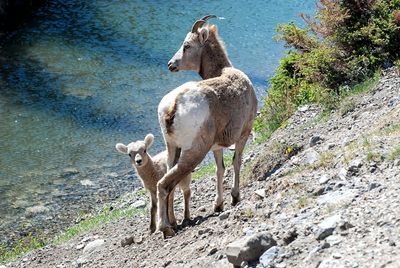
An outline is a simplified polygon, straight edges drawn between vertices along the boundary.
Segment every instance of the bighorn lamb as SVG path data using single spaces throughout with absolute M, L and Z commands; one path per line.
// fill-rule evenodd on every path
M 154 141 L 154 137 L 152 134 L 148 134 L 143 141 L 139 140 L 125 145 L 121 143 L 116 143 L 116 149 L 121 153 L 129 155 L 132 164 L 140 178 L 143 184 L 144 188 L 148 190 L 150 194 L 151 205 L 150 216 L 150 232 L 153 233 L 156 229 L 156 223 L 155 219 L 157 210 L 157 183 L 167 171 L 167 151 L 162 152 L 153 157 L 148 154 L 148 150 Z M 178 183 L 184 197 L 184 220 L 190 220 L 189 202 L 191 193 L 190 186 L 191 175 L 190 173 Z M 168 201 L 169 208 L 168 213 L 169 220 L 172 226 L 176 229 L 176 221 L 173 208 L 174 189 L 171 194 Z
M 234 169 L 234 182 L 231 190 L 232 204 L 236 205 L 239 201 L 239 176 L 243 150 L 249 135 L 251 131 L 257 108 L 257 99 L 251 82 L 243 72 L 233 67 L 228 57 L 222 41 L 219 37 L 216 25 L 204 25 L 206 20 L 216 16 L 210 15 L 195 22 L 180 48 L 168 63 L 169 70 L 173 72 L 184 70 L 190 70 L 197 71 L 204 80 L 196 82 L 188 82 L 173 90 L 163 97 L 158 107 L 158 115 L 161 128 L 166 144 L 168 155 L 168 171 L 157 184 L 158 196 L 158 229 L 163 232 L 165 237 L 175 235 L 168 223 L 168 208 L 167 203 L 169 195 L 176 185 L 190 173 L 204 158 L 208 152 L 212 149 L 217 167 L 217 194 L 214 204 L 214 211 L 221 211 L 223 207 L 223 176 L 225 168 L 223 161 L 223 149 L 235 144 L 235 151 L 233 163 Z

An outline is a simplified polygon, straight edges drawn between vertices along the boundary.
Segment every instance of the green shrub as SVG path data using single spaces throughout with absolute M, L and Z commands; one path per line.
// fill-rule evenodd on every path
M 284 41 L 286 46 L 290 49 L 285 57 L 281 61 L 274 75 L 271 79 L 267 97 L 260 115 L 255 124 L 255 129 L 263 137 L 269 137 L 271 133 L 281 126 L 299 105 L 307 103 L 318 103 L 324 106 L 327 110 L 336 109 L 342 97 L 353 91 L 361 92 L 360 88 L 369 88 L 362 82 L 366 80 L 375 82 L 377 71 L 383 67 L 400 64 L 400 50 L 398 46 L 400 42 L 400 0 L 318 0 L 315 17 L 301 15 L 305 22 L 306 26 L 302 28 L 293 23 L 278 25 L 276 39 Z

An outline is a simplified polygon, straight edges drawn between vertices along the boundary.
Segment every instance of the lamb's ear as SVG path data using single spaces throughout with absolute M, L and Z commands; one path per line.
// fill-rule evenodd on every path
M 199 41 L 201 45 L 205 45 L 204 44 L 207 40 L 209 36 L 209 32 L 208 28 L 204 27 L 199 30 Z
M 146 136 L 144 140 L 146 147 L 146 148 L 150 148 L 153 143 L 154 139 L 153 133 L 152 135 L 151 133 L 147 135 Z
M 117 143 L 115 147 L 117 151 L 119 151 L 121 153 L 126 154 L 128 153 L 128 149 L 127 146 L 121 143 Z

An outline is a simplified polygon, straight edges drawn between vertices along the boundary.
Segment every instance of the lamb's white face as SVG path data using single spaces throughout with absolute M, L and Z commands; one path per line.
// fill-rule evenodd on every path
M 142 141 L 139 141 L 128 144 L 127 148 L 127 152 L 131 160 L 132 164 L 136 166 L 137 167 L 139 167 L 146 164 L 148 160 L 148 158 L 146 146 L 144 142 Z
M 204 45 L 208 38 L 209 32 L 207 28 L 201 28 L 195 33 L 189 32 L 186 37 L 182 45 L 168 63 L 168 67 L 171 72 L 177 72 L 181 70 L 187 70 L 200 71 L 201 57 Z
M 134 166 L 139 167 L 146 165 L 148 161 L 150 156 L 147 153 L 147 149 L 152 145 L 154 138 L 153 134 L 149 134 L 145 137 L 144 141 L 140 141 L 132 142 L 127 145 L 125 145 L 121 143 L 117 143 L 116 146 L 117 151 L 121 152 L 121 153 L 129 155 L 131 161 Z

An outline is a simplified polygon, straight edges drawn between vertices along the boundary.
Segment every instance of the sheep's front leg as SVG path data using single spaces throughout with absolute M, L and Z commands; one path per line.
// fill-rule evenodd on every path
M 239 141 L 235 143 L 235 151 L 233 159 L 234 173 L 234 181 L 231 190 L 231 195 L 232 199 L 231 204 L 235 206 L 240 200 L 239 184 L 240 178 L 240 170 L 242 162 L 242 153 L 248 137 L 248 135 L 247 135 L 243 137 L 239 140 Z
M 175 234 L 168 221 L 167 208 L 167 199 L 170 193 L 181 180 L 190 175 L 191 172 L 204 158 L 210 147 L 200 148 L 202 147 L 197 147 L 183 152 L 177 164 L 167 172 L 162 179 L 158 182 L 157 186 L 158 200 L 158 215 L 159 219 L 158 224 L 158 230 L 162 231 L 165 237 L 172 236 Z
M 213 152 L 216 164 L 216 169 L 217 183 L 216 187 L 217 191 L 217 195 L 214 202 L 214 211 L 217 212 L 223 211 L 223 205 L 224 207 L 223 200 L 223 178 L 225 170 L 225 168 L 223 158 L 223 151 L 224 150 L 221 149 L 213 151 Z
M 150 197 L 151 201 L 150 218 L 150 233 L 154 233 L 156 229 L 156 222 L 157 204 L 157 200 L 156 193 L 152 193 Z
M 174 236 L 175 234 L 174 230 L 171 227 L 168 217 L 168 198 L 171 192 L 179 181 L 181 175 L 176 166 L 169 170 L 157 184 L 158 209 L 158 230 L 164 233 L 164 238 Z

